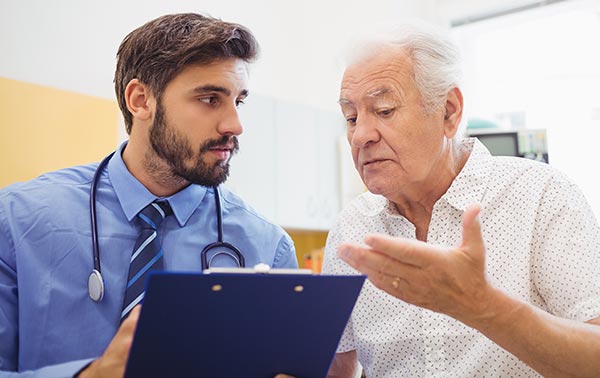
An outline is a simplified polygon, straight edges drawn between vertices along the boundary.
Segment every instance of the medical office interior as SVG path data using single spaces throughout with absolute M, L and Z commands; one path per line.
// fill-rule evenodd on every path
M 345 136 L 345 124 L 336 102 L 343 65 L 343 54 L 355 36 L 390 27 L 404 19 L 418 18 L 447 28 L 460 44 L 464 60 L 465 134 L 479 137 L 494 154 L 523 156 L 557 166 L 579 184 L 598 217 L 600 213 L 600 184 L 595 173 L 597 143 L 600 136 L 600 57 L 600 0 L 541 1 L 479 0 L 350 0 L 293 2 L 270 0 L 191 1 L 179 0 L 114 1 L 90 2 L 75 0 L 3 0 L 0 4 L 0 162 L 0 186 L 29 179 L 49 170 L 98 161 L 126 138 L 112 83 L 116 50 L 122 38 L 132 29 L 161 14 L 190 11 L 201 12 L 249 26 L 261 44 L 261 57 L 250 69 L 250 97 L 240 110 L 245 132 L 240 138 L 240 152 L 233 158 L 230 178 L 226 184 L 267 217 L 283 226 L 295 240 L 300 265 L 319 272 L 327 232 L 343 205 L 365 190 L 353 166 Z

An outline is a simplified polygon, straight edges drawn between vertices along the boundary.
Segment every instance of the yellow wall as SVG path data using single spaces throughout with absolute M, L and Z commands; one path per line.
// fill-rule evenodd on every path
M 117 143 L 118 109 L 115 101 L 88 96 L 0 77 L 0 187 L 19 181 L 31 179 L 44 172 L 100 160 L 106 154 L 114 149 Z
M 294 242 L 298 261 L 300 269 L 304 267 L 304 263 L 305 255 L 310 254 L 316 250 L 324 247 L 327 239 L 328 232 L 326 231 L 300 230 L 288 229 L 286 230 Z
M 115 101 L 88 96 L 66 91 L 8 79 L 0 77 L 0 187 L 19 181 L 29 180 L 45 172 L 75 165 L 98 161 L 115 148 L 118 138 L 119 110 Z M 302 268 L 304 256 L 324 246 L 327 236 L 327 231 L 288 230 L 295 244 L 299 263 Z

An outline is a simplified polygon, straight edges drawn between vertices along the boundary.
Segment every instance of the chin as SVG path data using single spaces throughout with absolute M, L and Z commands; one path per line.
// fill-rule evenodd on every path
M 388 180 L 382 179 L 384 180 L 372 180 L 365 183 L 366 188 L 370 193 L 383 196 L 387 198 L 387 195 L 394 192 L 397 188 Z
M 372 184 L 366 184 L 366 186 L 369 192 L 373 194 L 382 195 L 386 192 L 384 190 L 381 186 Z
M 380 194 L 383 189 L 384 189 L 386 182 L 382 179 L 380 175 L 376 175 L 370 174 L 372 175 L 364 175 L 361 177 L 364 185 L 369 191 L 370 192 L 376 194 Z

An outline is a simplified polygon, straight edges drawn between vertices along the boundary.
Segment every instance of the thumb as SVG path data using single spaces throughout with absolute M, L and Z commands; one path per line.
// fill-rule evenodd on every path
M 480 214 L 481 208 L 479 204 L 469 205 L 465 211 L 462 218 L 463 227 L 462 234 L 462 240 L 461 247 L 467 250 L 467 253 L 472 253 L 476 251 L 484 251 L 484 244 L 481 231 L 481 227 L 478 215 Z

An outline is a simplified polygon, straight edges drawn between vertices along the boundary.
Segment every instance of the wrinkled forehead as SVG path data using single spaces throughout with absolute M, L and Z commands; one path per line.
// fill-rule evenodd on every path
M 365 100 L 390 96 L 403 92 L 410 85 L 414 82 L 412 72 L 411 60 L 408 54 L 402 50 L 389 48 L 385 49 L 375 49 L 355 59 L 347 66 L 342 79 L 340 91 L 340 104 L 355 103 L 361 100 Z

